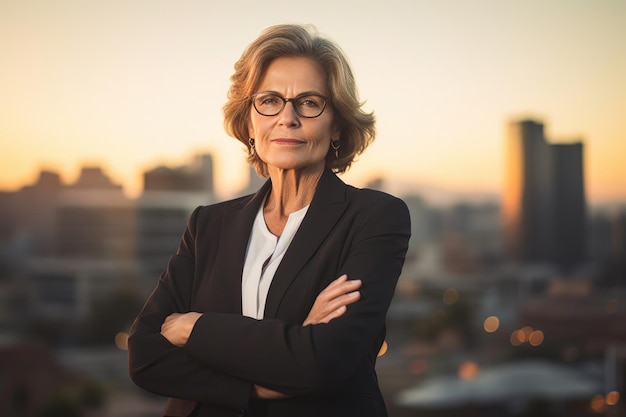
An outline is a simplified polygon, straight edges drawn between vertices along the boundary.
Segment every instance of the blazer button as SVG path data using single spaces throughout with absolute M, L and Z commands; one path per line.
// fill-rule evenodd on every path
M 246 410 L 242 409 L 243 410 L 240 410 L 238 414 L 237 413 L 236 417 L 245 417 L 246 413 Z

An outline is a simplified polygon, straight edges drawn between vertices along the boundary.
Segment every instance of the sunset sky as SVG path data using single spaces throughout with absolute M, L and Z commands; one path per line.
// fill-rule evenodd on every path
M 459 0 L 316 1 L 106 0 L 0 0 L 0 190 L 15 190 L 35 180 L 41 168 L 57 170 L 68 183 L 75 180 L 83 164 L 100 164 L 115 182 L 123 184 L 128 195 L 136 195 L 141 187 L 141 171 L 160 164 L 183 165 L 197 152 L 211 152 L 215 155 L 218 191 L 226 194 L 243 185 L 247 171 L 241 146 L 223 133 L 221 112 L 233 67 L 244 48 L 266 27 L 278 23 L 310 23 L 342 46 L 352 63 L 366 107 L 378 114 L 378 140 L 343 178 L 357 186 L 378 175 L 397 183 L 426 185 L 466 192 L 500 192 L 503 184 L 505 124 L 510 120 L 529 116 L 544 122 L 550 142 L 583 140 L 585 148 L 585 173 L 588 199 L 595 203 L 626 201 L 626 1 L 620 0 Z

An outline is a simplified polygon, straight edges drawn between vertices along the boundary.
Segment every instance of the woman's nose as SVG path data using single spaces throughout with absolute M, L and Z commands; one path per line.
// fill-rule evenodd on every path
M 280 120 L 278 121 L 282 124 L 289 126 L 300 125 L 300 118 L 295 109 L 294 103 L 290 99 L 285 105 L 282 111 L 279 115 Z

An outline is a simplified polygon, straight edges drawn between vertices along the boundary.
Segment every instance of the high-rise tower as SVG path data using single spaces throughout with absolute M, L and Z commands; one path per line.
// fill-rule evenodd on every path
M 554 176 L 554 239 L 555 245 L 554 250 L 555 262 L 564 267 L 570 267 L 574 266 L 586 257 L 586 243 L 587 239 L 586 226 L 586 212 L 583 171 L 583 143 L 556 144 L 552 145 L 553 150 Z
M 503 214 L 506 246 L 508 254 L 516 261 L 527 263 L 552 263 L 562 267 L 568 268 L 585 261 L 585 206 L 583 172 L 583 146 L 580 142 L 568 144 L 549 144 L 545 137 L 543 124 L 530 120 L 522 120 L 509 123 L 507 140 L 506 179 L 503 202 Z

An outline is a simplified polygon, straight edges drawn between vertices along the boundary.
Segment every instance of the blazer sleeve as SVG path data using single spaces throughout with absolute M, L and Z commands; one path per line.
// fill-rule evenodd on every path
M 171 258 L 155 289 L 134 322 L 128 339 L 129 369 L 131 378 L 137 385 L 151 392 L 161 395 L 240 408 L 245 408 L 249 400 L 251 389 L 251 383 L 205 366 L 190 356 L 185 349 L 173 345 L 159 333 L 161 325 L 168 315 L 175 312 L 189 312 L 190 306 L 192 281 L 194 274 L 194 260 L 190 252 L 193 247 L 193 235 L 198 209 L 191 216 L 177 255 Z
M 335 387 L 347 380 L 369 356 L 373 362 L 384 327 L 385 317 L 395 290 L 396 283 L 402 269 L 410 235 L 410 221 L 407 206 L 399 199 L 387 195 L 365 209 L 363 215 L 353 222 L 346 253 L 342 258 L 339 274 L 346 273 L 351 279 L 362 279 L 361 299 L 350 306 L 345 314 L 329 323 L 309 326 L 291 325 L 275 319 L 256 320 L 238 315 L 215 313 L 205 313 L 197 322 L 184 349 L 189 355 L 213 370 L 275 389 L 291 395 L 298 395 Z

